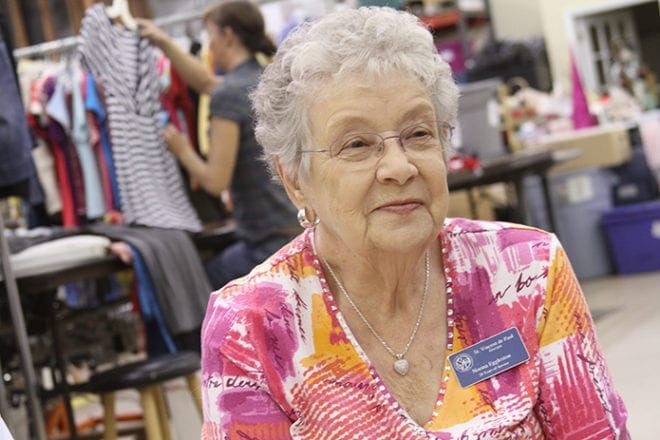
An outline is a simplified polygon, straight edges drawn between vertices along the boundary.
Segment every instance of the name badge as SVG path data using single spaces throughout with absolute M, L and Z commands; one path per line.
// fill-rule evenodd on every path
M 495 376 L 505 371 L 515 367 L 529 360 L 530 356 L 522 340 L 517 328 L 513 327 L 470 346 L 449 356 L 450 363 L 462 387 L 466 388 L 477 383 Z

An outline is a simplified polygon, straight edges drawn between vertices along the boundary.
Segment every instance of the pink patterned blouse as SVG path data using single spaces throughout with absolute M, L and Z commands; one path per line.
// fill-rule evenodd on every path
M 576 439 L 628 439 L 625 407 L 613 387 L 585 300 L 563 249 L 553 234 L 517 225 L 449 218 L 437 244 L 447 249 L 446 272 L 452 279 L 454 304 L 453 353 L 512 327 L 517 328 L 530 355 L 530 361 L 463 389 L 452 370 L 440 391 L 433 417 L 420 427 L 397 403 L 353 337 L 335 303 L 312 245 L 314 231 L 309 229 L 253 271 L 212 294 L 202 332 L 202 383 L 204 407 L 203 439 Z

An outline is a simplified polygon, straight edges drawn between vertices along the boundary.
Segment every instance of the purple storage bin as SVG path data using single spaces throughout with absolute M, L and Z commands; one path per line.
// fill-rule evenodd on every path
M 614 260 L 618 273 L 623 274 L 660 270 L 660 201 L 649 202 L 618 207 L 603 213 L 602 220 L 611 249 Z

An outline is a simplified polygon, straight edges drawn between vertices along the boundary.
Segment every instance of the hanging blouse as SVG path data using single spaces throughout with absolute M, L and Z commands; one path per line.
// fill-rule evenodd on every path
M 155 53 L 147 40 L 140 38 L 138 34 L 110 21 L 106 14 L 103 3 L 87 8 L 81 27 L 82 42 L 79 46 L 83 64 L 104 86 L 113 158 L 123 214 L 126 222 L 154 227 L 172 228 L 196 231 L 202 227 L 187 197 L 176 160 L 165 147 L 159 122 L 160 96 Z

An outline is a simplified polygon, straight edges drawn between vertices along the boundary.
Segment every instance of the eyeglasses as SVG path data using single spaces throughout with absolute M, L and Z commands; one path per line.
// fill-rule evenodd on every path
M 411 154 L 427 152 L 442 147 L 450 142 L 454 127 L 443 121 L 436 121 L 432 120 L 417 122 L 401 130 L 398 134 L 385 137 L 377 133 L 349 133 L 343 136 L 328 148 L 301 150 L 302 153 L 328 153 L 330 157 L 351 162 L 364 162 L 382 157 L 387 139 L 397 139 L 403 151 Z

